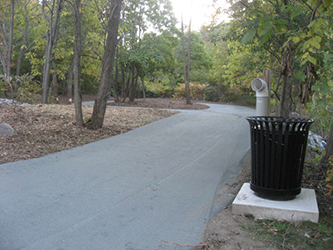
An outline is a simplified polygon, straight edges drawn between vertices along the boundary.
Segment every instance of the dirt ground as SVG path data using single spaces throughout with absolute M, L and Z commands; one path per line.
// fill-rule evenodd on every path
M 214 216 L 207 224 L 203 232 L 201 241 L 199 246 L 193 248 L 193 250 L 205 249 L 206 250 L 237 250 L 235 249 L 244 250 L 274 250 L 279 248 L 274 247 L 268 242 L 263 241 L 254 234 L 250 236 L 248 229 L 250 226 L 254 225 L 255 221 L 247 217 L 239 215 L 234 215 L 232 212 L 232 206 L 230 204 L 225 207 L 223 211 Z M 251 158 L 249 154 L 243 163 L 243 167 L 234 180 L 231 180 L 226 184 L 220 187 L 216 195 L 216 200 L 224 204 L 229 201 L 230 202 L 235 198 L 243 184 L 250 181 L 250 176 Z
M 132 129 L 172 115 L 178 112 L 167 110 L 161 110 L 156 108 L 181 109 L 202 109 L 209 108 L 205 105 L 199 104 L 186 105 L 184 101 L 176 101 L 172 99 L 156 99 L 136 100 L 136 102 L 131 104 L 126 103 L 112 104 L 122 106 L 143 106 L 150 109 L 132 109 L 110 106 L 107 109 L 103 128 L 98 130 L 91 130 L 85 127 L 79 127 L 75 125 L 74 106 L 69 104 L 68 99 L 64 97 L 58 100 L 58 104 L 43 105 L 39 104 L 27 106 L 0 105 L 0 123 L 5 123 L 10 124 L 14 129 L 16 133 L 12 136 L 0 135 L 0 164 L 21 160 L 34 158 L 79 146 L 95 141 L 124 133 Z M 202 244 L 193 247 L 196 249 L 208 249 L 212 250 L 229 249 L 275 249 L 270 246 L 269 242 L 262 242 L 247 233 L 246 228 L 254 221 L 243 216 L 233 215 L 231 211 L 231 206 L 228 206 L 208 223 L 202 235 L 201 240 Z M 239 174 L 235 180 L 231 180 L 220 188 L 217 194 L 217 198 L 224 202 L 225 193 L 229 197 L 235 197 L 244 182 L 249 181 L 250 167 L 250 162 L 249 157 L 245 161 L 243 169 Z M 88 119 L 92 111 L 92 107 L 88 106 L 83 106 L 84 117 Z M 84 96 L 84 100 L 92 100 L 91 96 Z M 181 242 L 174 247 L 182 247 Z

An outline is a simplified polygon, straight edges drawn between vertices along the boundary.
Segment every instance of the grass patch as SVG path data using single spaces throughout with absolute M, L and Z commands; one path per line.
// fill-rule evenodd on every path
M 333 196 L 328 196 L 327 194 L 329 190 L 326 186 L 326 173 L 329 168 L 329 164 L 325 165 L 320 165 L 319 160 L 315 152 L 309 150 L 304 168 L 302 187 L 314 189 L 316 193 L 320 215 L 319 216 L 319 223 L 305 222 L 294 222 L 270 220 L 255 220 L 252 216 L 247 216 L 248 220 L 253 220 L 254 223 L 250 224 L 246 229 L 253 238 L 260 241 L 269 243 L 270 245 L 280 249 L 303 250 L 311 249 L 324 250 L 333 249 Z
M 326 223 L 322 221 L 318 223 L 306 222 L 301 222 L 297 223 L 284 221 L 268 220 L 258 220 L 255 224 L 248 227 L 247 230 L 252 233 L 254 238 L 261 241 L 268 242 L 273 246 L 283 249 L 289 249 L 293 250 L 298 249 L 321 249 L 325 250 L 333 248 L 333 229 L 331 223 Z

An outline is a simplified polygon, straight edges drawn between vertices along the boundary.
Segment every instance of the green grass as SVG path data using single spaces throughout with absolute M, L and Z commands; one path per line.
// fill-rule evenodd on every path
M 332 225 L 324 222 L 315 223 L 309 222 L 302 222 L 296 223 L 284 221 L 284 222 L 272 220 L 257 220 L 254 225 L 247 228 L 248 232 L 252 232 L 254 238 L 263 242 L 268 242 L 272 245 L 278 248 L 283 249 L 291 249 L 293 250 L 298 249 L 319 249 L 317 250 L 323 249 L 324 250 L 333 249 L 333 230 Z

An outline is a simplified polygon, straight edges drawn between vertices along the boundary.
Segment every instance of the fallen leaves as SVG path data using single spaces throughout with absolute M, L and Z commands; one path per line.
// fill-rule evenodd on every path
M 91 130 L 85 127 L 80 127 L 75 125 L 75 111 L 73 105 L 40 105 L 22 106 L 0 105 L 0 122 L 10 124 L 14 129 L 16 133 L 12 136 L 0 136 L 0 164 L 39 157 L 75 147 L 127 132 L 132 129 L 142 126 L 177 113 L 173 111 L 150 109 L 126 109 L 122 108 L 108 107 L 106 111 L 103 128 L 96 130 Z M 83 117 L 90 117 L 92 111 L 92 107 L 83 105 Z

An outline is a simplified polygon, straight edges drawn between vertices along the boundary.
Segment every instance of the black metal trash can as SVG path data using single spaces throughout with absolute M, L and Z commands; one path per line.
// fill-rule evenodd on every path
M 294 199 L 301 191 L 301 184 L 304 161 L 307 144 L 307 140 L 310 126 L 314 121 L 310 119 L 297 118 L 269 117 L 258 116 L 246 118 L 250 124 L 251 132 L 251 159 L 252 163 L 250 188 L 260 197 L 276 200 L 287 200 Z

